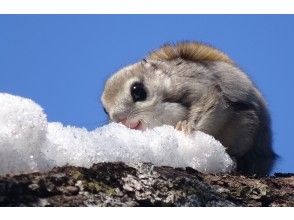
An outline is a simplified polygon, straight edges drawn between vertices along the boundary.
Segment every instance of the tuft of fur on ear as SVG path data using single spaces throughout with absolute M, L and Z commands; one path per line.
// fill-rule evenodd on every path
M 205 44 L 197 42 L 180 42 L 176 44 L 166 44 L 157 50 L 153 51 L 150 53 L 148 58 L 154 60 L 165 61 L 169 61 L 181 58 L 181 59 L 195 62 L 212 61 L 222 61 L 230 64 L 234 64 L 234 63 L 226 54 L 222 52 L 217 49 Z

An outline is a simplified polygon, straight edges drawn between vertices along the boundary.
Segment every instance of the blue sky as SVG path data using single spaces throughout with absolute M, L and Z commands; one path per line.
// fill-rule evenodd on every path
M 49 121 L 58 121 L 68 125 L 85 127 L 90 130 L 105 123 L 106 117 L 102 109 L 100 98 L 105 80 L 113 73 L 124 66 L 142 59 L 149 51 L 158 47 L 163 43 L 184 40 L 196 40 L 209 43 L 229 54 L 254 81 L 263 93 L 268 103 L 272 117 L 275 150 L 281 157 L 274 171 L 279 172 L 294 172 L 294 150 L 292 138 L 294 127 L 293 105 L 294 59 L 293 53 L 294 49 L 294 15 L 288 15 L 0 15 L 0 91 L 31 98 L 44 108 Z

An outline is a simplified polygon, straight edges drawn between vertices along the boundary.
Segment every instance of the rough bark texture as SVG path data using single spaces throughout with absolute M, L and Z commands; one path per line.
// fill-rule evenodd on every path
M 121 163 L 100 163 L 93 166 L 89 169 L 69 166 L 54 169 L 47 173 L 36 173 L 13 176 L 0 177 L 0 206 L 294 206 L 294 174 L 276 174 L 275 176 L 262 178 L 248 177 L 238 175 L 220 174 L 216 175 L 206 174 L 202 174 L 190 168 L 182 169 L 176 169 L 169 167 L 156 167 L 150 164 L 143 164 L 134 168 Z

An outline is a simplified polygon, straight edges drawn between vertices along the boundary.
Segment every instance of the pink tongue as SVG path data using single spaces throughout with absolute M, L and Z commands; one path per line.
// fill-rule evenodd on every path
M 140 122 L 136 122 L 135 123 L 131 123 L 127 126 L 131 129 L 134 129 L 138 126 Z

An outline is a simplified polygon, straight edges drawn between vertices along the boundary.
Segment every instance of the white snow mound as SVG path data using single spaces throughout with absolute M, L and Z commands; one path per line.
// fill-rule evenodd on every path
M 211 136 L 199 131 L 189 135 L 182 133 L 167 125 L 144 131 L 131 130 L 120 124 L 114 123 L 109 124 L 91 131 L 85 129 L 68 126 L 64 126 L 60 123 L 48 123 L 42 108 L 32 100 L 0 92 L 0 175 L 24 173 L 49 170 L 56 166 L 72 165 L 75 166 L 90 167 L 93 163 L 121 161 L 131 165 L 142 162 L 150 162 L 158 166 L 187 167 L 191 167 L 199 171 L 208 173 L 229 172 L 234 168 L 234 163 L 221 144 Z

